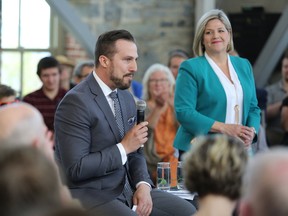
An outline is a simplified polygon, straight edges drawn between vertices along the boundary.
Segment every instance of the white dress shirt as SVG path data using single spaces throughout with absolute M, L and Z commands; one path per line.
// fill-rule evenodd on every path
M 243 101 L 243 90 L 239 80 L 236 72 L 230 60 L 230 57 L 227 53 L 228 61 L 228 65 L 232 83 L 229 79 L 213 60 L 209 57 L 207 53 L 205 53 L 205 56 L 210 65 L 215 73 L 219 79 L 224 89 L 226 96 L 226 116 L 225 123 L 230 124 L 240 124 L 242 123 Z M 236 112 L 234 108 L 237 104 L 239 108 L 239 118 L 237 122 L 236 116 Z

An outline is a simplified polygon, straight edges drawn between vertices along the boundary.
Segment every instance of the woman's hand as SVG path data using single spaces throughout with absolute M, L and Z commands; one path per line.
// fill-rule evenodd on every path
M 251 144 L 253 140 L 255 135 L 255 131 L 254 128 L 241 125 L 237 124 L 227 124 L 219 122 L 215 122 L 212 127 L 211 131 L 214 132 L 218 132 L 229 135 L 230 136 L 237 137 L 242 140 L 245 146 L 246 147 L 247 147 Z

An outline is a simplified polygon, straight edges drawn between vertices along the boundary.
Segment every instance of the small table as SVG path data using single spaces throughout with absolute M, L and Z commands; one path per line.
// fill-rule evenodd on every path
M 173 189 L 167 190 L 167 192 L 177 196 L 184 199 L 189 200 L 193 200 L 196 194 L 197 197 L 197 193 L 191 193 L 187 190 L 183 189 L 175 189 L 171 188 Z

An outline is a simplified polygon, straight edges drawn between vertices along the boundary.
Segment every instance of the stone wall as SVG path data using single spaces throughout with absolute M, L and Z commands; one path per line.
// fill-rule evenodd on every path
M 168 54 L 172 49 L 180 48 L 192 54 L 192 47 L 194 23 L 194 0 L 105 0 L 70 0 L 71 5 L 76 9 L 82 19 L 89 27 L 96 38 L 102 33 L 114 29 L 127 29 L 133 34 L 136 39 L 139 51 L 138 72 L 135 77 L 136 80 L 141 81 L 145 70 L 152 64 L 157 62 L 167 64 Z M 69 32 L 66 32 L 66 54 L 76 62 L 81 59 L 85 58 L 89 58 L 85 52 Z M 95 43 L 90 45 L 94 47 Z

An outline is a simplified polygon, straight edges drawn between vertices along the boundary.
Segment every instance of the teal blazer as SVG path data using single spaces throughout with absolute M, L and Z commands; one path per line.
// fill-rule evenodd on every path
M 189 59 L 183 62 L 180 67 L 176 82 L 175 93 L 175 107 L 176 117 L 180 124 L 174 142 L 174 147 L 183 151 L 189 150 L 191 140 L 198 135 L 208 134 L 215 121 L 225 122 L 226 114 L 226 96 L 225 91 L 220 81 L 205 57 L 205 56 L 198 57 Z M 256 96 L 255 84 L 251 65 L 247 59 L 239 58 L 241 57 L 230 56 L 232 64 L 237 74 L 243 90 L 243 114 L 242 125 L 253 127 L 258 131 L 260 124 L 260 110 L 258 106 L 258 102 Z

